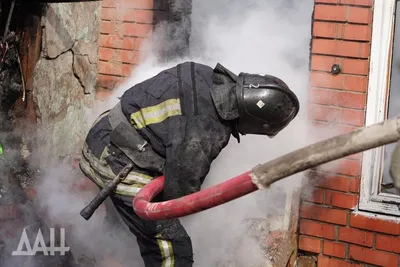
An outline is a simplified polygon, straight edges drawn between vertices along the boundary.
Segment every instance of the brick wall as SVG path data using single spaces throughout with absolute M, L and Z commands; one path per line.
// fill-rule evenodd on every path
M 317 255 L 319 267 L 332 266 L 398 266 L 400 249 L 400 225 L 389 221 L 383 221 L 372 217 L 355 216 L 352 209 L 357 206 L 359 194 L 361 169 L 361 155 L 354 155 L 339 161 L 339 167 L 332 173 L 314 170 L 310 173 L 313 189 L 311 194 L 308 188 L 303 190 L 300 208 L 299 230 L 299 250 Z M 328 125 L 342 132 L 346 132 L 364 124 L 369 65 L 371 33 L 372 25 L 372 8 L 373 0 L 316 0 L 313 20 L 310 79 L 309 116 L 317 125 Z M 330 71 L 333 64 L 340 64 L 342 71 L 339 75 L 332 75 Z
M 167 8 L 166 1 L 161 0 L 103 0 L 101 9 L 100 22 L 98 77 L 97 88 L 100 98 L 111 89 L 115 88 L 118 84 L 131 75 L 132 72 L 140 60 L 140 52 L 145 48 L 143 44 L 145 40 L 150 41 L 154 25 L 167 16 Z

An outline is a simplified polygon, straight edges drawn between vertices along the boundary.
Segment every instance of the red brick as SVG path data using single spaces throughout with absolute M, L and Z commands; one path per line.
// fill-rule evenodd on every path
M 346 125 L 340 124 L 342 125 L 336 125 L 337 129 L 338 129 L 340 134 L 343 134 L 351 132 L 357 130 L 359 127 L 354 126 L 350 125 Z
M 338 2 L 338 0 L 315 0 L 315 3 L 322 3 L 333 4 L 337 4 Z
M 314 19 L 316 20 L 337 21 L 346 21 L 347 15 L 347 6 L 338 6 L 326 5 L 322 5 L 317 4 L 315 7 Z
M 137 4 L 138 0 L 117 0 L 117 8 L 121 10 L 132 9 L 137 8 Z
M 313 174 L 315 178 L 312 179 L 316 181 L 316 186 L 323 188 L 331 189 L 346 192 L 348 192 L 350 187 L 351 180 L 352 179 L 347 177 L 336 175 L 334 176 L 330 175 L 326 175 L 315 173 L 317 174 Z
M 309 110 L 309 118 L 313 120 L 327 121 L 330 122 L 339 121 L 340 119 L 341 113 L 341 109 L 334 107 L 320 105 L 314 104 L 309 104 L 308 108 Z
M 114 89 L 116 86 L 122 82 L 123 82 L 123 79 L 120 77 L 107 75 L 103 75 L 99 74 L 98 77 L 97 82 L 97 86 L 104 88 L 110 89 Z
M 123 76 L 126 77 L 130 77 L 136 66 L 137 65 L 128 64 L 124 64 L 123 67 Z
M 136 29 L 136 35 L 134 36 L 141 37 L 146 37 L 151 33 L 153 29 L 153 25 L 145 24 L 137 24 Z
M 360 43 L 351 41 L 331 40 L 323 39 L 314 39 L 312 45 L 312 52 L 318 54 L 332 55 L 359 58 L 369 58 L 369 45 L 364 43 Z
M 335 105 L 341 107 L 357 109 L 364 109 L 366 106 L 366 101 L 367 97 L 366 94 L 362 93 L 356 93 L 340 91 L 333 91 L 332 94 L 332 105 Z
M 337 28 L 338 28 L 336 23 L 323 22 L 315 21 L 313 25 L 313 36 L 317 37 L 332 38 L 336 38 L 337 34 Z
M 332 223 L 341 225 L 345 225 L 347 220 L 347 212 L 344 210 L 340 210 L 327 207 L 320 206 L 308 204 L 303 203 L 300 208 L 300 216 L 304 218 Z
M 373 243 L 373 233 L 360 230 L 359 230 L 355 228 L 345 227 L 340 227 L 339 232 L 338 240 L 360 245 L 365 246 L 372 247 Z
M 349 190 L 350 192 L 359 193 L 360 187 L 360 178 L 352 178 L 351 181 Z
M 135 22 L 136 20 L 135 14 L 135 10 L 133 9 L 118 9 L 118 10 L 116 14 L 117 18 L 118 21 L 127 22 Z
M 333 64 L 340 64 L 341 60 L 340 58 L 328 56 L 314 55 L 312 55 L 311 60 L 311 68 L 312 70 L 325 71 L 330 72 Z
M 109 62 L 99 61 L 98 66 L 98 73 L 101 74 L 111 75 L 120 76 L 124 76 L 124 73 L 123 66 L 121 63 Z
M 136 43 L 137 38 L 125 37 L 123 37 L 121 42 L 121 46 L 119 48 L 127 50 L 136 50 L 137 48 L 137 41 Z
M 120 38 L 119 36 L 115 35 L 100 35 L 99 40 L 99 46 L 101 47 L 114 48 L 129 50 L 134 50 L 136 46 L 135 38 L 131 37 L 126 37 Z
M 362 265 L 360 264 L 352 263 L 344 260 L 326 257 L 326 256 L 319 255 L 318 258 L 318 263 L 317 267 L 339 267 L 337 266 L 344 267 L 362 267 Z
M 345 76 L 344 83 L 344 87 L 343 87 L 345 90 L 361 92 L 366 92 L 367 90 L 368 78 L 364 76 L 346 75 Z
M 114 50 L 112 49 L 101 47 L 99 47 L 98 53 L 100 61 L 101 60 L 108 61 L 112 61 L 114 56 Z
M 342 89 L 344 88 L 344 84 L 345 76 L 343 75 L 339 75 L 335 76 L 328 73 L 322 72 L 311 72 L 310 77 L 310 86 L 326 88 Z
M 398 253 L 400 253 L 400 237 L 398 236 L 392 236 L 377 234 L 376 237 L 375 245 L 376 249 L 381 250 Z
M 143 23 L 152 24 L 154 19 L 154 12 L 150 10 L 136 10 L 136 22 L 141 23 Z
M 349 194 L 340 192 L 332 191 L 328 190 L 326 193 L 326 204 L 331 206 L 343 208 L 348 209 L 352 209 L 357 206 L 358 202 L 358 199 L 357 195 L 353 194 Z
M 119 0 L 102 0 L 101 3 L 102 7 L 117 7 L 118 5 Z
M 366 248 L 353 245 L 350 245 L 349 250 L 349 259 L 376 265 L 380 266 L 391 267 L 398 267 L 398 255 L 385 252 L 381 251 L 378 251 Z
M 351 176 L 359 176 L 361 173 L 361 162 L 357 160 L 341 159 L 338 160 L 339 164 L 337 171 L 338 174 L 346 175 Z
M 115 32 L 115 24 L 109 21 L 101 21 L 100 24 L 100 29 L 99 27 L 100 33 L 103 33 L 110 34 Z
M 316 188 L 313 188 L 313 190 L 308 190 L 308 192 L 304 191 L 302 195 L 302 199 L 306 201 L 322 204 L 324 203 L 324 198 L 325 190 Z
M 340 122 L 351 125 L 358 126 L 363 126 L 365 121 L 365 111 L 363 110 L 357 110 L 347 109 L 343 109 L 341 114 L 341 118 Z
M 117 12 L 116 8 L 108 8 L 102 7 L 100 13 L 100 18 L 103 20 L 111 20 L 109 21 L 115 20 L 116 16 L 116 12 Z
M 350 226 L 362 229 L 373 231 L 390 234 L 396 235 L 400 235 L 400 224 L 392 221 L 385 220 L 381 220 L 377 218 L 369 217 L 367 217 L 360 215 L 351 214 L 350 221 Z
M 360 43 L 360 47 L 359 56 L 357 57 L 364 58 L 368 58 L 370 55 L 370 43 Z
M 123 23 L 120 27 L 119 33 L 124 36 L 136 36 L 136 23 Z
M 154 7 L 154 0 L 134 0 L 136 1 L 128 0 L 124 0 L 127 1 L 134 2 L 134 8 L 139 9 L 153 9 Z
M 333 91 L 329 89 L 324 89 L 312 88 L 310 89 L 309 102 L 317 104 L 328 105 L 332 104 L 332 97 Z
M 338 3 L 341 4 L 349 5 L 362 6 L 367 6 L 372 7 L 373 1 L 374 0 L 339 0 Z
M 332 239 L 332 241 L 335 237 L 335 229 L 334 225 L 313 221 L 305 220 L 301 220 L 300 223 L 300 233 L 306 235 L 318 237 L 322 237 L 328 239 Z
M 309 237 L 305 236 L 300 236 L 299 238 L 298 245 L 299 249 L 312 252 L 318 253 L 320 252 L 321 240 L 319 239 Z
M 323 246 L 323 254 L 330 256 L 338 257 L 340 258 L 344 258 L 345 256 L 346 249 L 345 244 L 342 243 L 332 242 L 325 240 L 324 239 Z
M 341 65 L 342 67 L 342 73 L 350 74 L 367 75 L 368 75 L 369 71 L 369 61 L 367 60 L 353 59 L 343 58 L 342 61 Z
M 20 211 L 16 205 L 0 205 L 0 220 L 9 220 L 18 218 L 20 214 Z
M 351 23 L 357 23 L 370 24 L 372 21 L 372 9 L 370 8 L 352 7 L 348 7 L 348 14 L 347 21 Z
M 346 157 L 344 158 L 359 160 L 363 159 L 362 158 L 362 151 L 361 153 L 353 154 Z
M 147 24 L 146 24 L 126 23 L 121 24 L 120 33 L 125 36 L 132 36 L 141 37 L 145 37 L 152 32 L 152 27 L 154 26 Z
M 143 50 L 144 46 L 145 48 L 146 46 L 144 43 L 149 41 L 150 38 L 148 37 L 144 38 L 138 37 L 136 39 L 136 46 L 135 46 L 136 48 L 135 49 L 140 51 Z
M 344 25 L 342 35 L 338 35 L 338 37 L 347 40 L 369 41 L 371 40 L 372 30 L 371 26 L 365 25 L 358 25 L 346 24 L 348 25 Z
M 119 62 L 134 64 L 138 64 L 138 54 L 136 51 L 122 50 L 116 50 L 114 51 L 115 55 L 115 60 Z

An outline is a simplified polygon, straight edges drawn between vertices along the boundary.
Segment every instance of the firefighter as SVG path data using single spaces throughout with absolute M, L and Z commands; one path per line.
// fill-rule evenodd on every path
M 163 201 L 181 197 L 198 191 L 210 169 L 211 163 L 228 143 L 232 134 L 240 143 L 240 135 L 252 134 L 265 135 L 272 138 L 288 125 L 297 116 L 299 109 L 299 102 L 296 96 L 283 81 L 273 76 L 242 73 L 236 75 L 218 63 L 215 68 L 192 62 L 184 62 L 161 72 L 157 75 L 136 85 L 124 92 L 117 105 L 99 116 L 88 133 L 82 152 L 80 167 L 84 174 L 101 187 L 111 180 L 125 166 L 130 163 L 134 163 L 134 168 L 111 196 L 112 201 L 122 219 L 136 237 L 146 267 L 157 267 L 166 266 L 187 267 L 193 265 L 193 253 L 191 240 L 184 228 L 177 219 L 161 221 L 150 221 L 142 219 L 135 214 L 132 207 L 132 200 L 142 187 L 158 176 L 165 175 L 165 187 L 155 201 Z

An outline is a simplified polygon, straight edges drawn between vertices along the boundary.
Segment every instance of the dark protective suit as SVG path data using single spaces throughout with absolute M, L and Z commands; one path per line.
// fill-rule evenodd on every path
M 147 149 L 152 149 L 156 155 L 165 161 L 160 161 L 151 156 L 142 157 L 140 152 L 130 153 L 135 150 L 136 144 L 128 151 L 129 141 L 121 145 L 121 140 L 125 140 L 124 133 L 114 136 L 110 111 L 103 113 L 94 124 L 87 136 L 80 164 L 82 171 L 100 187 L 112 179 L 126 164 L 134 162 L 134 168 L 123 182 L 119 184 L 115 194 L 111 198 L 120 215 L 137 239 L 146 267 L 176 266 L 183 267 L 192 266 L 193 256 L 191 240 L 178 219 L 155 222 L 143 220 L 136 215 L 132 208 L 132 200 L 138 191 L 154 177 L 165 174 L 165 188 L 157 200 L 168 200 L 184 196 L 199 190 L 210 168 L 211 163 L 228 143 L 231 134 L 237 136 L 232 129 L 232 120 L 238 117 L 235 104 L 227 89 L 235 85 L 230 72 L 218 64 L 215 69 L 204 65 L 191 62 L 186 62 L 161 72 L 154 77 L 136 85 L 125 92 L 120 100 L 120 109 L 126 122 L 130 122 L 129 129 L 125 129 L 125 133 L 138 132 L 150 146 L 143 146 Z

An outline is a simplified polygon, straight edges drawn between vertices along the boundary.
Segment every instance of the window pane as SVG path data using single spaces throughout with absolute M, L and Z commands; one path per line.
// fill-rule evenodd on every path
M 389 90 L 388 117 L 388 118 L 392 118 L 400 115 L 400 28 L 400 15 L 399 16 L 396 14 L 400 14 L 400 10 L 399 0 L 396 0 L 396 13 L 395 26 L 394 39 L 392 60 L 391 73 L 391 78 Z M 390 193 L 400 195 L 400 191 L 393 188 L 392 180 L 389 173 L 389 170 L 391 155 L 396 144 L 391 144 L 386 146 L 385 145 L 384 158 L 384 164 L 382 181 L 381 185 L 381 192 Z

